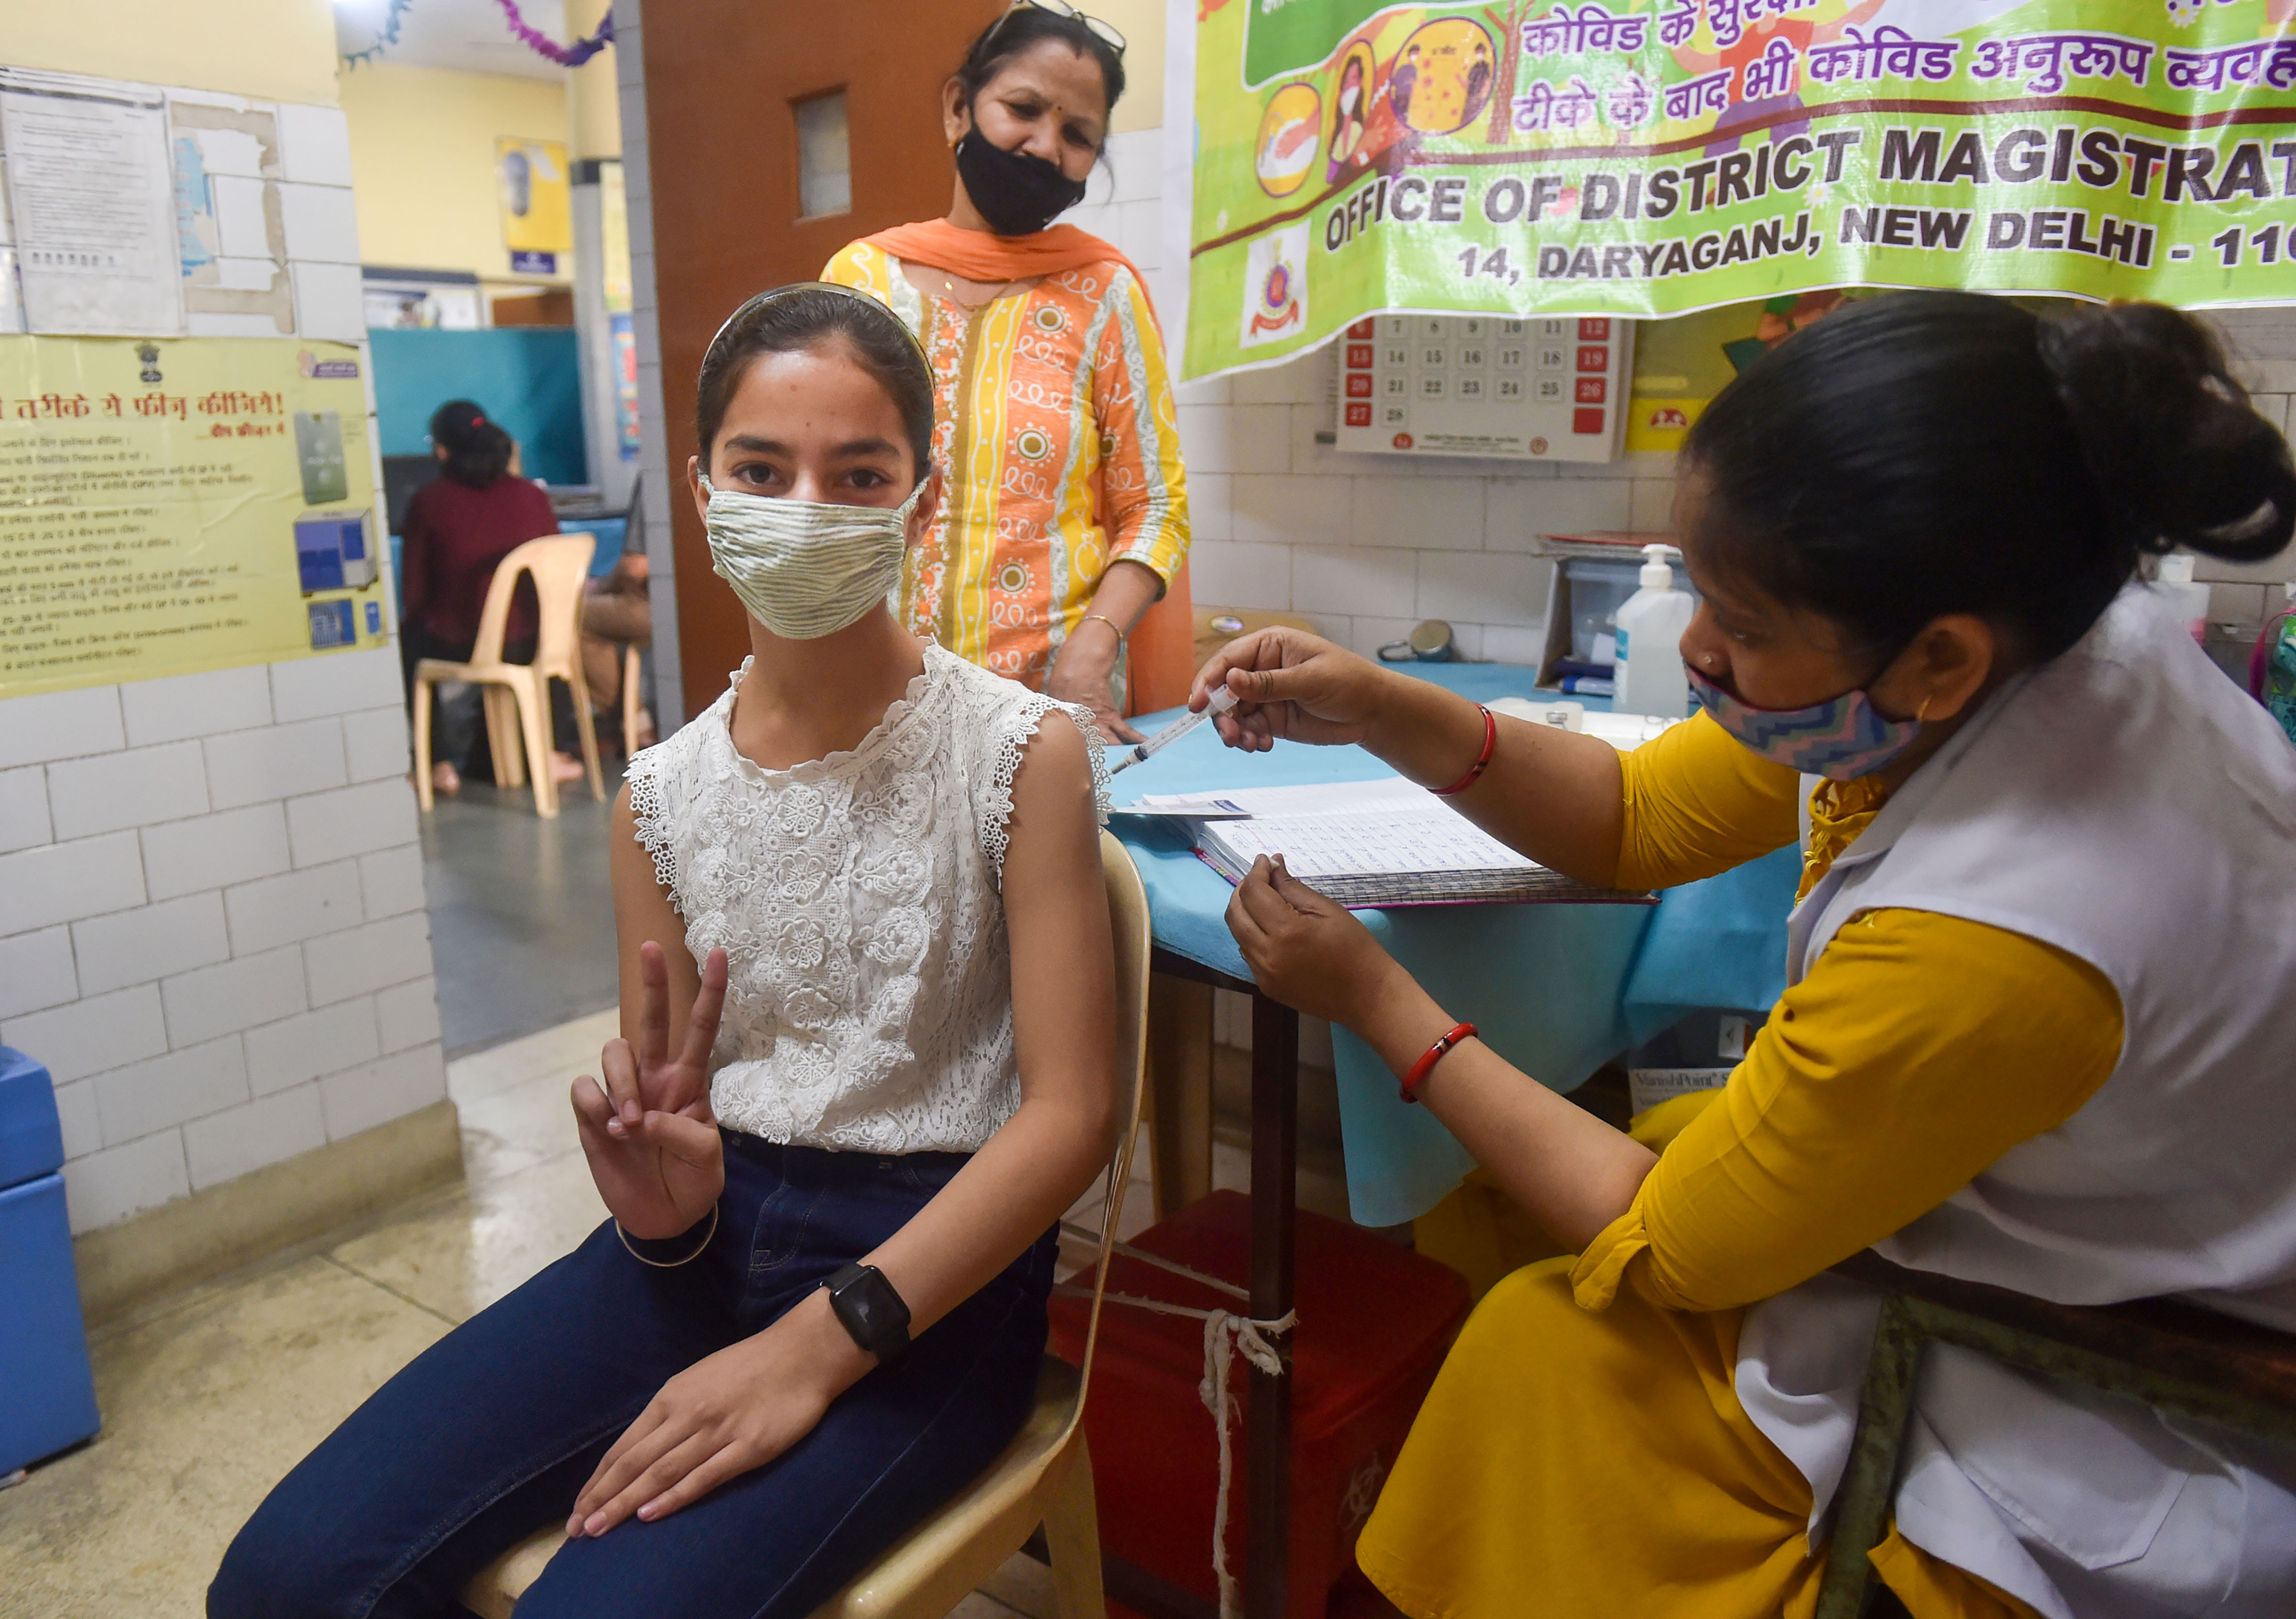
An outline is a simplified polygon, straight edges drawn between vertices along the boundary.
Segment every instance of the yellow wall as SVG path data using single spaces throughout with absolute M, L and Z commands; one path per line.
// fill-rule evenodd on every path
M 332 11 L 328 0 L 0 0 L 0 63 L 307 103 L 332 104 L 336 100 L 336 47 Z
M 339 87 L 349 129 L 361 254 L 365 264 L 398 267 L 469 271 L 493 282 L 511 279 L 495 173 L 497 137 L 570 141 L 569 93 L 561 82 L 406 66 L 385 61 L 343 72 Z M 560 282 L 570 281 L 571 254 L 562 256 Z
M 1083 0 L 1082 9 L 1106 21 L 1127 37 L 1125 65 L 1128 88 L 1111 119 L 1111 134 L 1160 127 L 1163 122 L 1163 86 L 1166 21 L 1166 0 Z
M 621 154 L 620 124 L 615 48 L 609 46 L 568 74 L 568 91 L 572 135 L 572 155 L 576 160 L 617 158 Z M 611 0 L 566 0 L 569 38 L 586 37 L 594 31 Z

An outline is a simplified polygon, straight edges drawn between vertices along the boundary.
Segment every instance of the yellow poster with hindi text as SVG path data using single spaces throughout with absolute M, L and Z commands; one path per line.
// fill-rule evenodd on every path
M 374 513 L 373 462 L 360 352 L 355 346 L 260 339 L 110 340 L 0 335 L 0 698 L 261 663 L 380 645 L 388 637 L 386 545 Z

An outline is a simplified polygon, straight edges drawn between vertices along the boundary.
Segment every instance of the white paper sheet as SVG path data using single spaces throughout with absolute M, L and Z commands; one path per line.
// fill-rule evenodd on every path
M 1312 883 L 1319 877 L 1538 870 L 1536 864 L 1498 842 L 1423 788 L 1398 777 L 1366 782 L 1250 789 L 1221 793 L 1218 797 L 1253 818 L 1206 828 L 1203 841 L 1245 869 L 1259 855 L 1282 853 L 1294 875 Z
M 4 149 L 26 326 L 36 333 L 169 336 L 184 332 L 175 200 L 164 98 L 158 92 L 65 76 L 12 70 L 0 72 L 0 149 Z

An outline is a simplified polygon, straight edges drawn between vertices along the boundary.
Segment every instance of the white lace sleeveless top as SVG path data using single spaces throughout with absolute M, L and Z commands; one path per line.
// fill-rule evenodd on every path
M 730 735 L 733 688 L 685 728 L 633 759 L 628 777 L 638 835 L 686 926 L 686 943 L 697 962 L 719 947 L 728 957 L 728 996 L 713 1060 L 712 1105 L 723 1126 L 782 1143 L 886 1154 L 977 1150 L 1018 1108 L 1008 945 L 1000 888 L 1014 778 L 1028 743 L 1048 711 L 1063 711 L 1094 740 L 1090 716 L 930 646 L 922 671 L 857 748 L 780 771 L 762 768 L 736 752 Z M 1091 746 L 1096 799 L 1104 818 L 1108 785 L 1097 744 Z

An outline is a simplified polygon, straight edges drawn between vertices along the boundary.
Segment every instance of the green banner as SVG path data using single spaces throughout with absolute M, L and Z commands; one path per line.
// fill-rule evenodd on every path
M 1374 0 L 1200 0 L 1188 376 L 1281 360 L 1380 310 L 1497 315 L 1660 316 L 1856 286 L 1918 286 L 2157 300 L 2185 307 L 2296 301 L 2296 21 L 2288 0 L 1505 0 L 1470 5 L 1380 5 Z

